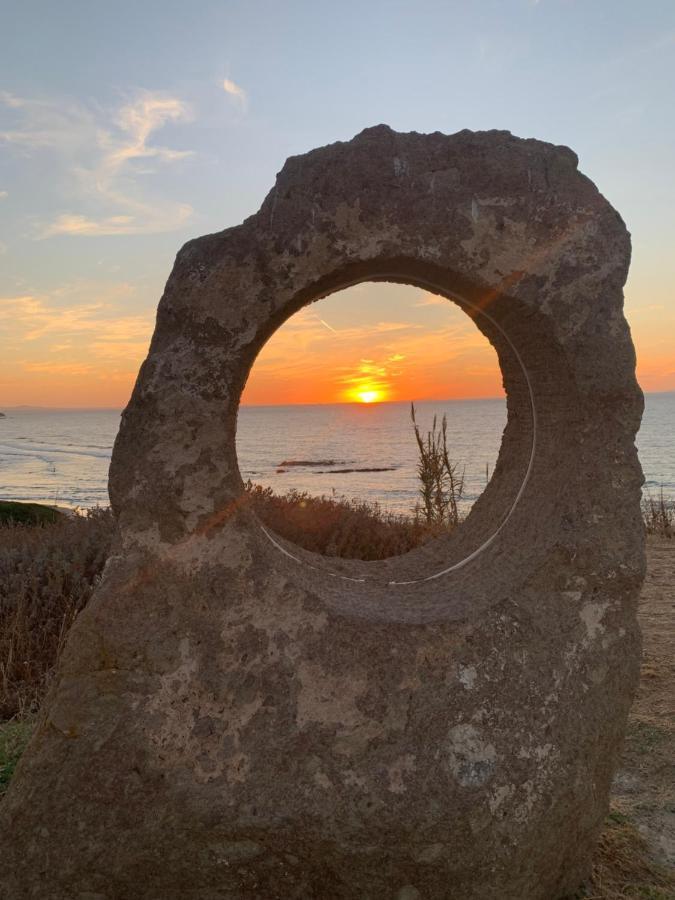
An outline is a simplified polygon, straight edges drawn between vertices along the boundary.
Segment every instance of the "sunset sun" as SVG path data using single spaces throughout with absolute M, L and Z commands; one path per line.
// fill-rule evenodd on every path
M 377 402 L 382 399 L 382 392 L 376 389 L 366 388 L 358 391 L 357 396 L 358 402 L 369 404 Z
M 362 404 L 375 404 L 385 401 L 389 397 L 389 392 L 386 386 L 366 382 L 357 384 L 345 391 L 344 395 L 344 399 L 350 402 Z

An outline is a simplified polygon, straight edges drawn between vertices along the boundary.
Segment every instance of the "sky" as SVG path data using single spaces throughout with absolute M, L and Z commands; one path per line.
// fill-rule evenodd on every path
M 384 122 L 400 132 L 497 128 L 574 148 L 582 169 L 623 216 L 633 237 L 633 259 L 626 291 L 626 311 L 638 352 L 638 377 L 645 391 L 675 390 L 675 18 L 673 0 L 537 0 L 419 0 L 415 2 L 270 0 L 133 2 L 0 0 L 0 408 L 16 405 L 121 407 L 126 404 L 152 332 L 156 307 L 177 251 L 187 239 L 235 225 L 258 209 L 285 159 Z M 499 395 L 501 388 L 495 354 L 464 315 L 413 287 L 363 284 L 303 310 L 278 331 L 258 358 L 242 401 L 250 403 L 351 401 L 380 390 L 379 399 Z

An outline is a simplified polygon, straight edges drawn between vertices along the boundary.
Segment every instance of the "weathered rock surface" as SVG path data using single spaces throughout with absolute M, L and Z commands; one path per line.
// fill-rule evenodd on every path
M 381 125 L 340 143 L 288 160 L 260 211 L 240 226 L 190 242 L 181 250 L 159 307 L 156 331 L 115 445 L 109 485 L 122 536 L 93 600 L 73 628 L 39 726 L 2 807 L 0 895 L 11 900 L 210 900 L 214 898 L 552 900 L 573 891 L 587 873 L 638 672 L 639 642 L 635 609 L 645 561 L 639 506 L 641 474 L 633 442 L 643 408 L 621 296 L 630 258 L 629 238 L 620 217 L 581 173 L 572 151 L 507 133 L 398 134 Z M 499 354 L 508 399 L 508 422 L 495 475 L 467 521 L 452 537 L 392 561 L 351 564 L 315 557 L 264 533 L 243 502 L 234 442 L 238 401 L 251 364 L 268 336 L 302 305 L 364 278 L 409 282 L 443 293 L 465 308 Z

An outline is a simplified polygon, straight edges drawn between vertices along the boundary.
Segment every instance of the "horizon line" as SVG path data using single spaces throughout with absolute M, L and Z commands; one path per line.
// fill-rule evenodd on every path
M 482 397 L 471 396 L 465 397 L 439 398 L 426 398 L 407 400 L 386 400 L 369 403 L 358 401 L 303 402 L 274 403 L 242 403 L 239 407 L 252 408 L 261 408 L 299 406 L 343 406 L 374 407 L 394 404 L 459 402 L 489 400 L 507 400 L 507 394 Z M 128 404 L 117 406 L 97 406 L 93 405 L 79 406 L 65 406 L 57 405 L 53 406 L 33 404 L 17 404 L 0 407 L 0 413 L 4 410 L 40 410 L 63 411 L 101 411 L 120 412 L 126 409 Z M 675 388 L 658 391 L 642 391 L 646 395 L 654 395 L 675 394 Z
M 492 395 L 494 396 L 480 397 L 473 396 L 446 398 L 425 398 L 409 400 L 386 400 L 369 403 L 358 401 L 301 402 L 273 403 L 241 403 L 240 407 L 252 408 L 298 406 L 330 406 L 334 405 L 357 406 L 378 406 L 385 405 L 433 402 L 457 402 L 483 400 L 495 400 L 506 399 L 506 395 Z M 46 410 L 63 411 L 67 410 L 96 411 L 123 411 L 128 404 L 120 406 L 97 406 L 93 405 L 79 406 L 46 405 L 32 404 L 16 404 L 18 405 L 0 407 L 0 413 L 4 410 Z

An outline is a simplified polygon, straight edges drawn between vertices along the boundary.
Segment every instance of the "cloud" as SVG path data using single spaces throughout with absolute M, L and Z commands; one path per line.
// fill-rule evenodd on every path
M 0 92 L 0 104 L 13 111 L 16 121 L 16 128 L 0 131 L 0 141 L 13 145 L 21 152 L 28 155 L 33 155 L 38 151 L 45 149 L 64 156 L 84 152 L 89 147 L 96 146 L 98 127 L 94 115 L 84 107 L 69 100 L 49 101 L 38 99 L 19 98 L 6 92 Z
M 244 89 L 233 81 L 231 79 L 225 78 L 222 83 L 223 90 L 229 95 L 236 99 L 244 110 L 247 108 L 248 100 L 247 95 Z
M 44 352 L 89 355 L 97 357 L 121 356 L 120 348 L 124 346 L 129 358 L 141 359 L 148 345 L 153 325 L 153 313 L 129 314 L 124 308 L 135 290 L 128 283 L 100 284 L 84 281 L 65 286 L 43 295 L 28 294 L 10 297 L 0 297 L 0 321 L 3 333 L 9 341 L 18 342 L 24 355 L 39 352 L 26 347 L 46 339 L 50 342 L 44 348 Z
M 415 330 L 422 329 L 424 326 L 418 323 L 406 322 L 391 322 L 383 321 L 378 323 L 371 329 L 375 332 L 380 333 L 405 330 Z
M 19 108 L 27 102 L 5 90 L 0 91 L 0 102 L 9 107 L 15 108 Z
M 4 199 L 8 196 L 8 192 L 5 190 L 0 190 L 0 199 Z
M 139 220 L 131 216 L 113 216 L 97 220 L 90 219 L 83 215 L 65 214 L 59 216 L 41 231 L 41 237 L 45 238 L 57 235 L 78 235 L 87 236 L 143 234 L 151 232 L 156 233 L 173 230 L 181 224 L 189 220 L 193 211 L 191 206 L 187 204 L 177 204 L 173 216 L 167 219 L 158 218 Z
M 419 299 L 413 303 L 413 307 L 420 308 L 418 307 L 439 306 L 446 305 L 449 301 L 444 297 L 431 293 L 427 292 Z
M 22 366 L 24 371 L 33 373 L 59 375 L 80 376 L 91 373 L 92 369 L 91 365 L 79 363 L 26 363 Z
M 169 231 L 180 227 L 191 217 L 192 209 L 188 204 L 147 196 L 142 184 L 142 176 L 155 172 L 157 167 L 177 163 L 192 155 L 192 151 L 175 149 L 152 142 L 153 134 L 167 125 L 191 120 L 191 110 L 182 99 L 157 92 L 142 91 L 103 121 L 103 114 L 68 102 L 25 99 L 0 92 L 0 102 L 14 110 L 19 121 L 14 129 L 0 132 L 0 139 L 25 153 L 48 152 L 62 158 L 72 187 L 70 191 L 86 209 L 67 210 L 38 227 L 36 237 L 43 238 L 59 235 L 88 236 L 154 233 Z

